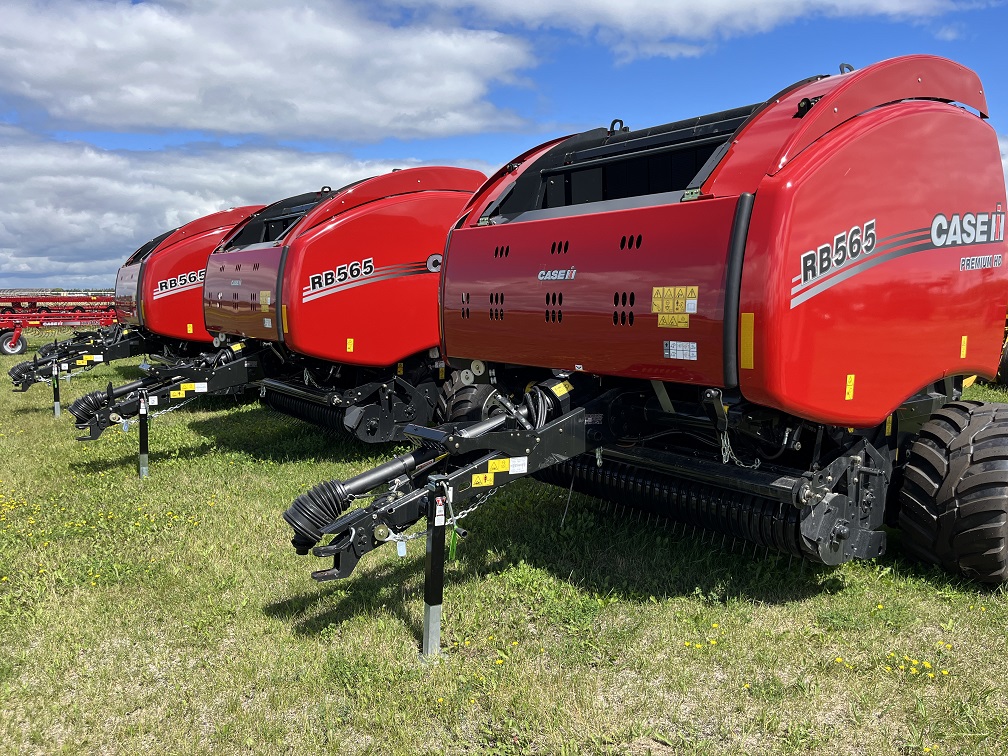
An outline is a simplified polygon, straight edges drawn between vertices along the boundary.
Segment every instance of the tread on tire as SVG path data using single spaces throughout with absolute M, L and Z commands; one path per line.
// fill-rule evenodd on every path
M 947 404 L 931 416 L 912 445 L 905 469 L 900 499 L 899 522 L 906 550 L 915 557 L 984 583 L 1008 582 L 1008 406 L 974 401 L 956 401 Z

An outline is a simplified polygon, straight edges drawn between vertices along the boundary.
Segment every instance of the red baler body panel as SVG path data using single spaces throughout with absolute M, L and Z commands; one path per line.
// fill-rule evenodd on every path
M 757 192 L 746 246 L 740 312 L 752 314 L 752 360 L 741 359 L 740 388 L 748 399 L 815 420 L 851 426 L 876 425 L 918 389 L 946 375 L 979 373 L 993 378 L 1000 358 L 1008 296 L 1003 229 L 1005 190 L 1001 166 L 990 159 L 999 149 L 991 127 L 967 112 L 938 103 L 915 101 L 881 107 L 837 127 L 828 137 L 812 144 L 774 175 L 766 177 Z M 976 229 L 976 217 L 985 216 L 981 243 L 974 229 L 972 244 L 935 245 L 948 242 L 947 224 L 954 216 Z M 876 239 L 873 250 L 853 258 L 837 249 L 836 236 L 849 249 L 852 228 L 864 248 L 868 223 Z M 828 246 L 829 270 L 821 270 L 820 248 Z M 933 241 L 932 222 L 939 224 Z
M 690 204 L 674 204 L 456 230 L 445 262 L 444 331 L 448 355 L 620 376 L 721 385 L 723 371 L 721 347 L 724 306 L 724 273 L 735 200 L 726 199 Z M 717 343 L 717 348 L 695 348 L 687 360 L 665 360 L 665 342 Z M 551 278 L 557 270 L 566 276 L 562 279 Z
M 485 177 L 476 171 L 451 168 L 416 168 L 367 179 L 319 204 L 293 226 L 279 244 L 263 244 L 214 255 L 209 259 L 204 287 L 205 317 L 209 331 L 271 341 L 282 340 L 293 352 L 326 361 L 367 366 L 387 366 L 438 344 L 437 282 L 446 234 Z
M 494 219 L 472 212 L 450 236 L 442 280 L 443 338 L 447 356 L 716 387 L 737 385 L 746 400 L 826 424 L 866 427 L 879 424 L 913 394 L 944 376 L 997 373 L 1008 303 L 1008 267 L 1004 263 L 1005 187 L 996 135 L 980 117 L 947 101 L 961 102 L 984 113 L 987 107 L 976 74 L 956 64 L 928 56 L 907 56 L 850 73 L 798 84 L 755 110 L 701 173 L 695 199 L 680 191 L 554 207 L 540 205 Z M 733 239 L 733 222 L 743 194 L 754 196 L 751 215 Z M 585 165 L 615 164 L 618 147 L 602 147 Z M 574 151 L 563 166 L 547 167 L 542 176 L 580 171 Z M 645 160 L 654 137 L 642 132 L 640 152 L 626 152 L 631 160 Z M 727 287 L 732 260 L 742 268 L 738 295 Z M 725 313 L 738 313 L 726 336 Z M 473 208 L 487 207 L 486 198 L 477 194 Z
M 143 326 L 153 333 L 168 338 L 204 342 L 212 341 L 204 326 L 202 310 L 202 281 L 208 258 L 215 247 L 236 225 L 258 210 L 262 206 L 245 206 L 211 214 L 195 220 L 175 230 L 141 261 L 120 268 L 116 284 L 116 307 L 120 322 Z

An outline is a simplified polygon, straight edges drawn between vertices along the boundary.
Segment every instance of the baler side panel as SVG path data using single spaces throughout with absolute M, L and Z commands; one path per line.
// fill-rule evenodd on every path
M 437 289 L 446 233 L 472 195 L 455 191 L 412 192 L 360 206 L 292 240 L 283 278 L 284 341 L 293 351 L 327 361 L 366 366 L 386 366 L 438 345 Z
M 443 332 L 449 356 L 613 375 L 695 383 L 710 386 L 723 386 L 723 327 L 726 262 L 737 197 L 580 214 L 454 230 L 443 274 Z
M 138 262 L 131 265 L 124 265 L 119 268 L 115 285 L 114 306 L 118 322 L 122 324 L 140 326 L 139 311 L 139 284 L 141 267 L 142 263 Z
M 945 375 L 978 373 L 993 377 L 999 361 L 1008 295 L 1008 269 L 1003 262 L 1005 189 L 995 133 L 982 120 L 962 109 L 934 102 L 913 101 L 877 108 L 837 127 L 761 184 L 757 192 L 745 255 L 740 310 L 740 388 L 747 399 L 819 422 L 849 426 L 871 426 L 880 423 L 913 393 Z M 978 222 L 985 226 L 982 243 L 946 245 L 951 238 L 938 216 L 958 225 L 961 242 L 965 224 L 972 226 L 971 237 L 976 241 Z M 932 224 L 938 223 L 938 238 L 933 239 Z
M 212 254 L 206 262 L 205 278 L 201 291 L 202 316 L 208 332 L 272 341 L 278 340 L 277 293 L 278 274 L 283 248 L 273 243 L 264 243 L 231 251 Z

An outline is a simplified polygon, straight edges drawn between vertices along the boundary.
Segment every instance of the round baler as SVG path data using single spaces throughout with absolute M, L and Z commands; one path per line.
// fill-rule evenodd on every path
M 1008 580 L 1008 407 L 961 401 L 962 376 L 997 374 L 1005 325 L 1005 182 L 980 80 L 972 71 L 948 60 L 918 54 L 802 81 L 757 104 L 631 132 L 618 120 L 610 126 L 546 143 L 518 157 L 490 178 L 449 236 L 441 279 L 442 350 L 455 372 L 442 397 L 445 424 L 405 429 L 418 448 L 351 480 L 323 482 L 294 501 L 285 514 L 297 551 L 335 560 L 313 576 L 321 580 L 347 576 L 362 555 L 386 541 L 402 541 L 404 530 L 425 516 L 430 528 L 449 527 L 503 484 L 531 474 L 656 516 L 824 564 L 879 557 L 886 549 L 885 524 L 900 525 L 910 553 L 982 582 Z
M 201 290 L 203 319 L 214 348 L 198 357 L 154 368 L 150 376 L 116 395 L 116 401 L 84 407 L 77 423 L 95 438 L 109 424 L 137 415 L 142 391 L 157 412 L 200 395 L 258 391 L 264 403 L 290 414 L 374 443 L 398 440 L 406 422 L 431 423 L 446 369 L 439 355 L 437 289 L 445 235 L 486 177 L 476 171 L 445 167 L 422 167 L 372 177 L 338 189 L 294 196 L 268 206 L 234 229 L 207 261 Z
M 180 355 L 199 353 L 212 340 L 203 327 L 201 289 L 202 274 L 210 253 L 233 228 L 262 206 L 246 206 L 213 213 L 161 234 L 137 249 L 118 271 L 115 289 L 116 324 L 95 330 L 77 331 L 68 339 L 44 346 L 31 360 L 14 366 L 8 372 L 17 390 L 26 391 L 34 383 L 50 381 L 54 364 L 58 372 L 71 373 L 135 355 L 160 353 L 163 358 L 173 360 Z

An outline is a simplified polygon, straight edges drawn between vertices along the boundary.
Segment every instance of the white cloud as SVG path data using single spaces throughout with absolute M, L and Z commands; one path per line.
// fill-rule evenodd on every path
M 584 34 L 595 34 L 622 58 L 697 55 L 705 49 L 705 44 L 725 38 L 764 32 L 800 18 L 815 16 L 838 17 L 885 17 L 899 19 L 915 19 L 935 17 L 956 8 L 956 0 L 702 0 L 577 0 L 513 0 L 503 3 L 498 0 L 387 0 L 386 6 L 407 5 L 419 10 L 432 6 L 469 14 L 474 18 L 507 25 L 559 29 Z
M 233 148 L 179 149 L 156 152 L 110 152 L 82 144 L 54 143 L 9 127 L 0 127 L 0 288 L 49 286 L 109 288 L 114 282 L 116 270 L 134 249 L 162 232 L 216 210 L 247 204 L 265 204 L 288 196 L 329 185 L 334 187 L 416 162 L 359 161 L 333 153 L 307 153 L 275 148 Z M 486 172 L 491 166 L 469 165 Z
M 41 111 L 73 127 L 115 130 L 186 129 L 228 133 L 375 140 L 389 135 L 409 138 L 469 133 L 517 126 L 521 119 L 496 107 L 486 99 L 492 84 L 515 81 L 516 73 L 535 62 L 527 42 L 490 30 L 468 29 L 447 23 L 396 25 L 372 19 L 350 0 L 293 0 L 289 2 L 190 0 L 133 4 L 95 0 L 7 0 L 0 29 L 0 97 Z

